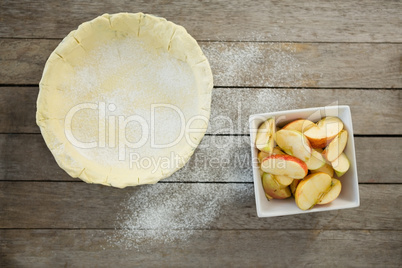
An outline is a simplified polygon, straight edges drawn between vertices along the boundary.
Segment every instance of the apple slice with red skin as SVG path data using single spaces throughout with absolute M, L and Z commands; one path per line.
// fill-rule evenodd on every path
M 339 118 L 335 117 L 326 117 L 318 121 L 316 125 L 310 128 L 304 132 L 304 134 L 310 142 L 311 146 L 314 148 L 325 148 L 339 133 L 343 128 L 343 122 Z
M 312 152 L 312 154 L 308 161 L 306 163 L 309 170 L 315 170 L 325 165 L 326 161 L 325 159 L 319 150 L 323 151 L 320 149 L 313 149 Z
M 332 178 L 334 174 L 334 170 L 330 164 L 326 163 L 322 167 L 315 170 L 313 170 L 309 171 L 313 174 L 316 173 L 323 172 L 327 174 Z
M 259 151 L 257 157 L 259 162 L 261 163 L 263 159 L 271 155 L 272 154 L 285 154 L 284 151 L 283 153 L 277 145 L 275 148 L 274 146 L 272 153 L 270 154 L 263 151 Z
M 318 203 L 319 204 L 327 204 L 335 200 L 339 195 L 341 191 L 342 185 L 341 187 L 341 183 L 338 179 L 332 178 L 331 181 L 331 185 L 329 190 L 321 199 Z
M 305 210 L 310 209 L 316 205 L 330 189 L 331 185 L 331 178 L 327 173 L 319 173 L 311 174 L 301 181 L 297 187 L 295 194 L 295 200 L 297 205 L 300 209 Z
M 302 133 L 305 131 L 306 131 L 312 127 L 315 126 L 315 123 L 309 120 L 305 119 L 297 119 L 285 125 L 282 129 L 289 130 L 294 130 L 298 131 Z
M 346 130 L 342 130 L 329 144 L 325 149 L 323 152 L 324 157 L 330 162 L 332 162 L 340 156 L 340 155 L 344 150 L 346 146 L 348 138 L 348 133 Z
M 340 177 L 348 171 L 350 167 L 350 162 L 345 153 L 341 153 L 341 154 L 338 158 L 331 162 L 331 164 L 334 170 L 338 177 Z
M 269 119 L 262 123 L 260 127 L 258 128 L 256 136 L 256 147 L 261 151 L 271 154 L 274 147 L 274 136 L 276 128 L 276 124 L 274 118 L 269 118 Z
M 284 175 L 293 178 L 300 179 L 306 176 L 308 171 L 306 163 L 296 157 L 288 155 L 271 155 L 271 156 L 264 158 L 261 164 L 261 169 L 265 172 L 270 173 L 276 175 Z
M 270 200 L 269 197 L 276 199 L 283 199 L 287 198 L 291 196 L 290 190 L 288 187 L 284 187 L 276 181 L 274 175 L 267 173 L 263 173 L 262 178 L 262 183 L 264 190 L 265 194 L 269 196 L 266 197 Z
M 312 150 L 309 142 L 307 138 L 300 132 L 295 130 L 290 130 L 282 129 L 276 132 L 275 137 L 276 142 L 281 149 L 286 153 L 290 155 L 298 158 L 305 162 L 311 157 Z

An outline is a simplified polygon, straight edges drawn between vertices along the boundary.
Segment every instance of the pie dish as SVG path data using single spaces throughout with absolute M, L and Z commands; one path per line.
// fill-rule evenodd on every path
M 213 80 L 210 66 L 200 47 L 184 28 L 162 18 L 142 13 L 119 13 L 114 15 L 105 14 L 82 24 L 75 30 L 69 33 L 52 53 L 46 63 L 41 81 L 37 104 L 36 120 L 46 143 L 60 167 L 73 177 L 77 177 L 88 183 L 95 183 L 121 188 L 143 184 L 155 183 L 167 177 L 185 165 L 204 135 L 209 121 Z

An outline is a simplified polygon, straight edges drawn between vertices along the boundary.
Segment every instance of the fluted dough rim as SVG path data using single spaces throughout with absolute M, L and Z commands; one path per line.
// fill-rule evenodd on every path
M 63 117 L 53 113 L 48 108 L 56 104 L 51 102 L 51 94 L 57 94 L 58 86 L 56 81 L 58 76 L 63 75 L 63 71 L 60 67 L 68 69 L 78 61 L 77 57 L 70 57 L 70 55 L 82 55 L 91 49 L 91 35 L 96 34 L 98 38 L 106 38 L 104 40 L 124 38 L 128 35 L 136 35 L 142 38 L 151 38 L 157 34 L 160 47 L 166 47 L 168 52 L 176 58 L 186 62 L 193 70 L 197 85 L 201 105 L 198 114 L 209 119 L 211 103 L 211 94 L 213 86 L 212 73 L 207 59 L 194 38 L 181 26 L 175 24 L 163 18 L 141 13 L 119 13 L 111 15 L 105 14 L 82 24 L 77 29 L 70 32 L 61 42 L 51 54 L 45 65 L 42 77 L 39 86 L 39 92 L 37 103 L 36 121 L 47 145 L 59 166 L 71 176 L 82 180 L 88 183 L 94 183 L 121 188 L 143 184 L 155 183 L 164 178 L 168 177 L 185 165 L 202 139 L 207 129 L 207 124 L 200 126 L 205 130 L 201 133 L 192 134 L 193 146 L 189 145 L 177 152 L 183 160 L 175 169 L 163 170 L 157 174 L 125 174 L 112 167 L 106 167 L 89 161 L 75 150 L 66 137 L 64 130 Z M 98 37 L 101 32 L 104 37 Z

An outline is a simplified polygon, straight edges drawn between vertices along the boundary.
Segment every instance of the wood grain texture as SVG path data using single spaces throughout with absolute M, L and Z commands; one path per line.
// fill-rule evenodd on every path
M 205 136 L 195 153 L 187 164 L 180 170 L 162 181 L 165 182 L 252 182 L 251 156 L 249 142 L 249 136 Z M 15 181 L 22 180 L 51 181 L 80 181 L 71 177 L 58 166 L 40 135 L 0 135 L 0 181 L 4 180 Z M 402 158 L 402 151 L 394 148 L 402 148 L 402 138 L 381 138 L 357 137 L 355 139 L 357 166 L 359 181 L 365 183 L 401 183 L 402 168 L 399 163 Z M 377 163 L 381 163 L 381 168 L 372 164 L 374 158 Z
M 274 267 L 297 267 L 301 264 L 307 267 L 331 267 L 335 266 L 346 267 L 399 267 L 402 260 L 401 248 L 402 240 L 402 231 L 306 231 L 302 230 L 278 231 L 263 230 L 259 231 L 244 230 L 234 231 L 197 231 L 185 244 L 176 244 L 152 245 L 152 240 L 146 243 L 141 244 L 139 250 L 124 248 L 124 244 L 115 246 L 107 241 L 108 237 L 113 235 L 114 231 L 110 230 L 0 230 L 0 264 L 4 267 L 81 267 L 109 267 L 113 266 L 124 267 L 265 267 L 267 263 Z
M 40 129 L 36 124 L 36 104 L 38 93 L 38 87 L 32 88 L 12 88 L 6 87 L 4 88 L 0 88 L 0 132 L 7 133 L 40 133 Z
M 249 86 L 270 87 L 309 87 L 332 88 L 402 88 L 402 72 L 400 68 L 402 55 L 402 44 L 372 44 L 320 43 L 252 43 L 242 42 L 240 43 L 201 43 L 201 47 L 210 62 L 216 86 L 238 86 L 245 87 Z
M 249 134 L 248 119 L 251 114 L 263 113 L 277 111 L 333 105 L 349 105 L 351 109 L 355 134 L 402 134 L 402 90 L 368 90 L 346 89 L 284 89 L 262 88 L 214 88 L 212 96 L 211 116 L 207 133 L 212 134 Z M 38 87 L 2 87 L 0 91 L 0 133 L 40 133 L 35 121 L 36 103 Z
M 353 88 L 402 88 L 402 70 L 400 69 L 402 53 L 402 44 L 372 44 L 328 43 L 265 43 L 243 42 L 238 43 L 224 42 L 199 42 L 210 63 L 214 76 L 214 86 L 292 87 Z M 38 84 L 41 77 L 45 62 L 60 40 L 40 40 L 0 39 L 0 63 L 4 68 L 0 69 L 0 84 Z
M 350 105 L 353 121 L 354 134 L 402 134 L 402 91 L 398 90 L 366 90 L 344 89 L 281 89 L 259 88 L 249 89 L 245 88 L 232 90 L 232 88 L 223 88 L 221 89 L 214 89 L 213 93 L 210 124 L 208 129 L 208 133 L 241 133 L 245 134 L 249 133 L 248 119 L 250 115 L 254 114 L 296 109 L 334 105 Z
M 187 223 L 185 229 L 219 229 L 223 230 L 242 229 L 252 230 L 257 229 L 310 229 L 373 229 L 402 230 L 402 185 L 360 185 L 361 206 L 358 208 L 318 213 L 293 215 L 289 217 L 258 218 L 256 213 L 253 184 L 213 184 L 209 183 L 201 184 L 160 183 L 155 185 L 147 185 L 120 190 L 104 186 L 70 182 L 0 182 L 0 228 L 72 228 L 76 229 L 85 228 L 120 228 L 123 219 L 129 219 L 135 210 L 141 218 L 146 213 L 158 213 L 158 208 L 163 207 L 165 212 L 160 214 L 161 220 L 174 209 L 164 201 L 178 194 L 183 196 L 176 200 L 174 225 L 165 227 L 169 230 L 183 222 L 191 222 L 192 215 L 188 211 L 205 210 L 214 205 L 216 215 L 206 223 Z M 154 191 L 166 195 L 166 199 L 155 198 L 148 198 L 146 207 L 134 204 L 142 204 L 140 198 L 146 196 L 151 196 Z M 197 204 L 196 199 L 205 200 L 204 194 L 212 197 L 203 204 Z M 135 225 L 139 229 L 152 229 L 152 227 Z
M 60 40 L 35 40 L 4 39 L 0 39 L 0 63 L 3 68 L 0 69 L 0 84 L 38 84 L 41 78 L 45 63 L 50 54 L 56 47 Z
M 68 5 L 63 5 L 56 1 L 9 1 L 5 0 L 0 3 L 0 37 L 37 38 L 62 38 L 84 21 L 90 20 L 104 13 L 131 12 L 141 12 L 154 14 L 165 18 L 183 26 L 198 40 L 249 40 L 266 41 L 335 42 L 402 42 L 402 20 L 400 14 L 402 3 L 398 1 L 391 1 L 381 2 L 372 0 L 368 1 L 328 1 L 324 2 L 316 0 L 310 2 L 285 0 L 287 1 L 238 1 L 205 1 L 189 2 L 184 0 L 172 2 L 168 1 L 138 1 L 134 3 L 121 0 L 115 1 L 70 1 Z
M 402 1 L 335 1 L 249 0 L 175 1 L 75 0 L 66 2 L 36 0 L 18 1 L 2 0 L 0 7 L 0 267 L 300 267 L 400 267 L 402 263 L 402 174 L 400 162 L 402 158 L 402 31 Z M 39 83 L 46 60 L 63 37 L 80 24 L 106 12 L 140 12 L 159 15 L 185 27 L 198 41 L 210 62 L 216 87 L 213 92 L 211 121 L 205 137 L 188 164 L 172 176 L 157 184 L 120 189 L 88 184 L 72 178 L 59 168 L 45 144 L 35 123 L 36 101 Z M 355 138 L 361 204 L 360 208 L 269 218 L 257 218 L 254 199 L 247 120 L 250 114 L 346 103 L 351 107 L 355 134 L 369 135 Z M 156 237 L 152 225 L 132 225 L 136 219 L 163 219 L 165 212 L 173 214 L 156 227 L 166 229 L 163 235 Z M 198 211 L 210 212 L 203 222 L 195 220 Z M 169 240 L 171 232 L 180 239 Z M 125 230 L 124 226 L 134 226 L 134 230 Z M 183 229 L 176 222 L 187 223 Z

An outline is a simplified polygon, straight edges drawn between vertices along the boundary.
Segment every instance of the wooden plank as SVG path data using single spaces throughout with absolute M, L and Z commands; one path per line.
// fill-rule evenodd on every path
M 402 55 L 402 44 L 362 44 L 340 43 L 261 43 L 249 42 L 245 43 L 215 42 L 200 42 L 201 47 L 208 58 L 214 75 L 214 82 L 216 86 L 298 87 L 326 87 L 387 88 L 402 88 L 402 77 L 400 67 L 400 59 Z M 38 84 L 47 58 L 57 45 L 60 40 L 34 40 L 0 39 L 0 63 L 4 68 L 0 69 L 0 83 L 7 84 Z
M 401 182 L 402 167 L 397 162 L 393 163 L 393 160 L 385 160 L 394 158 L 398 159 L 402 159 L 402 150 L 395 150 L 395 148 L 402 148 L 402 138 L 378 138 L 363 137 L 359 138 L 355 138 L 356 156 L 357 166 L 358 170 L 359 182 L 374 182 L 381 183 L 389 180 L 396 184 Z M 377 151 L 384 156 L 383 160 L 379 160 L 381 163 L 381 168 L 378 168 L 377 162 L 382 156 L 377 155 Z M 388 180 L 392 177 L 395 179 Z
M 205 136 L 195 153 L 186 166 L 163 181 L 170 182 L 252 182 L 251 157 L 249 142 L 249 136 Z M 40 135 L 13 135 L 0 135 L 0 180 L 16 181 L 20 180 L 55 181 L 79 181 L 66 174 L 56 163 Z M 399 183 L 402 172 L 399 162 L 402 157 L 402 151 L 394 148 L 402 148 L 402 138 L 388 138 L 356 137 L 355 142 L 358 174 L 360 182 L 369 183 Z M 373 164 L 374 162 L 381 163 L 381 168 Z
M 255 40 L 259 41 L 340 42 L 402 42 L 402 20 L 400 14 L 402 3 L 398 1 L 391 1 L 381 2 L 372 0 L 361 2 L 350 1 L 334 2 L 324 2 L 317 0 L 307 2 L 301 1 L 266 1 L 262 0 L 254 1 L 204 1 L 189 3 L 184 0 L 166 3 L 165 1 L 138 1 L 134 4 L 124 1 L 100 1 L 96 2 L 75 0 L 66 5 L 61 5 L 56 1 L 1 1 L 0 8 L 1 12 L 0 37 L 34 38 L 62 38 L 84 21 L 90 20 L 106 12 L 112 13 L 121 12 L 141 12 L 149 13 L 164 17 L 183 26 L 198 40 Z
M 2 67 L 0 70 L 0 84 L 39 84 L 45 63 L 50 54 L 56 47 L 60 40 L 26 40 L 0 39 L 0 63 Z
M 23 87 L 21 88 L 6 87 L 4 88 L 0 88 L 0 132 L 5 133 L 40 133 L 40 129 L 36 124 L 36 104 L 38 93 L 38 88 Z
M 0 228 L 113 228 L 152 229 L 187 229 L 191 230 L 206 229 L 219 229 L 223 230 L 242 229 L 254 230 L 267 229 L 312 229 L 363 229 L 402 230 L 402 212 L 401 208 L 402 188 L 401 184 L 360 185 L 361 207 L 354 209 L 350 209 L 310 214 L 301 214 L 289 217 L 258 218 L 256 214 L 253 184 L 231 183 L 216 184 L 206 183 L 161 183 L 136 187 L 126 188 L 122 190 L 98 185 L 90 185 L 82 183 L 64 182 L 0 182 Z M 148 226 L 150 219 L 156 220 L 153 226 Z M 137 218 L 146 222 L 136 222 Z M 163 212 L 159 211 L 163 206 Z
M 5 267 L 105 267 L 216 267 L 264 267 L 268 264 L 274 267 L 297 267 L 301 266 L 324 267 L 399 267 L 402 261 L 401 247 L 402 241 L 402 231 L 333 231 L 323 230 L 309 231 L 301 230 L 279 231 L 268 230 L 260 231 L 243 230 L 235 231 L 221 231 L 217 230 L 201 231 L 196 231 L 190 240 L 180 243 L 155 243 L 150 239 L 139 245 L 139 249 L 126 248 L 124 243 L 115 245 L 108 242 L 108 237 L 112 236 L 115 231 L 111 230 L 0 230 L 0 266 Z
M 402 55 L 402 44 L 368 44 L 324 43 L 246 43 L 203 43 L 202 47 L 205 54 L 210 61 L 215 85 L 217 86 L 288 87 L 373 88 L 402 88 L 402 75 L 400 67 L 400 59 Z
M 355 134 L 402 134 L 402 90 L 367 90 L 345 89 L 300 89 L 242 88 L 216 88 L 213 90 L 211 116 L 207 133 L 212 134 L 248 134 L 248 119 L 251 114 L 263 113 L 284 110 L 332 105 L 350 105 L 352 114 Z M 38 87 L 2 87 L 0 91 L 0 133 L 40 133 L 35 121 L 36 100 L 38 92 Z
M 213 134 L 220 133 L 249 133 L 248 119 L 250 115 L 254 114 L 296 109 L 334 105 L 349 105 L 352 113 L 354 134 L 402 134 L 402 112 L 401 97 L 402 91 L 398 90 L 364 90 L 342 89 L 272 89 L 268 88 L 246 89 L 248 88 L 236 89 L 235 95 L 232 88 L 223 88 L 221 89 L 214 89 L 212 100 L 211 118 L 208 132 Z

